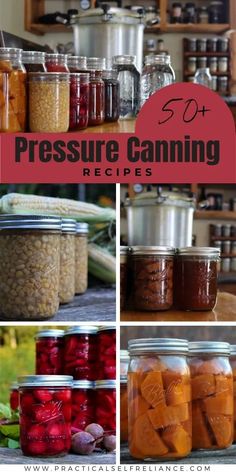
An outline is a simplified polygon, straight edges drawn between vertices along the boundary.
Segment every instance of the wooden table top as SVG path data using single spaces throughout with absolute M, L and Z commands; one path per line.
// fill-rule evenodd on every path
M 80 132 L 85 133 L 94 133 L 92 134 L 99 133 L 133 133 L 135 130 L 135 121 L 137 120 L 119 120 L 118 122 L 112 123 L 104 123 L 103 125 L 90 127 Z
M 14 449 L 2 448 L 0 446 L 0 462 L 1 466 L 4 464 L 62 464 L 60 465 L 67 464 L 116 464 L 116 453 L 107 453 L 104 451 L 95 452 L 90 455 L 83 455 L 69 454 L 63 457 L 45 458 L 45 459 L 29 457 L 22 454 L 21 450 L 17 449 L 13 450 Z
M 163 321 L 168 322 L 173 321 L 184 322 L 195 321 L 193 322 L 212 321 L 236 321 L 236 296 L 228 293 L 222 292 L 218 292 L 217 301 L 216 305 L 213 311 L 201 312 L 189 312 L 172 309 L 167 311 L 149 312 L 140 312 L 129 310 L 121 312 L 121 322 L 140 321 Z

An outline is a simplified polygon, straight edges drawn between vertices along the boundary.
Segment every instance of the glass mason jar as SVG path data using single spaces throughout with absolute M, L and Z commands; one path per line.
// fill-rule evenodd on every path
M 226 73 L 228 70 L 228 57 L 219 57 L 218 62 L 218 71 L 221 73 Z
M 127 377 L 129 362 L 130 358 L 129 357 L 129 352 L 126 350 L 120 350 L 120 376 L 123 377 Z
M 198 57 L 197 60 L 197 68 L 199 69 L 208 67 L 207 66 L 207 57 L 203 57 L 205 56 L 201 57 Z
M 84 56 L 68 56 L 67 60 L 67 64 L 70 71 L 70 72 L 74 73 L 83 72 L 81 73 L 86 72 L 87 66 L 87 58 Z
M 218 58 L 216 57 L 210 57 L 209 59 L 209 63 L 210 73 L 214 75 L 217 72 L 218 68 Z
M 179 249 L 176 256 L 175 261 L 175 304 L 179 309 L 189 311 L 204 311 L 213 310 L 216 302 L 217 294 L 217 264 L 220 255 L 220 251 L 218 248 L 206 247 L 188 247 Z
M 17 382 L 13 382 L 11 385 L 10 390 L 10 396 L 9 400 L 10 406 L 12 411 L 17 411 L 19 407 L 19 386 Z
M 61 456 L 65 455 L 69 452 L 71 445 L 71 397 L 72 377 L 68 376 L 42 376 L 28 375 L 30 376 L 19 377 L 20 411 L 20 442 L 23 454 L 27 456 L 40 457 Z
M 145 63 L 143 71 L 141 77 L 141 106 L 143 106 L 147 99 L 154 93 L 158 90 L 164 87 L 172 84 L 175 80 L 175 74 L 171 65 L 170 59 L 169 55 L 161 55 L 150 55 L 145 57 Z
M 46 68 L 47 72 L 51 72 L 55 73 L 56 72 L 61 73 L 65 73 L 69 72 L 67 61 L 68 56 L 63 54 L 51 53 L 47 53 L 46 56 Z
M 23 132 L 26 130 L 26 111 L 27 107 L 26 90 L 26 72 L 22 62 L 22 50 L 13 48 L 0 48 L 0 83 L 1 103 L 0 126 L 0 132 L 12 133 Z
M 218 77 L 218 92 L 222 95 L 226 95 L 228 93 L 229 81 L 227 76 L 220 76 L 222 77 Z
M 192 394 L 193 443 L 193 449 L 221 449 L 231 446 L 233 439 L 233 380 L 232 371 L 229 361 L 230 347 L 228 343 L 220 342 L 201 341 L 189 343 L 189 362 L 191 374 Z
M 41 331 L 35 335 L 36 345 L 36 375 L 61 375 L 63 372 L 64 346 L 64 330 L 50 329 Z
M 230 348 L 230 364 L 232 369 L 233 375 L 233 386 L 234 404 L 234 437 L 233 441 L 235 444 L 236 440 L 236 345 L 231 345 Z
M 197 50 L 197 39 L 195 38 L 190 38 L 187 40 L 188 48 L 188 52 L 196 52 Z
M 75 245 L 76 225 L 76 221 L 72 219 L 63 219 L 61 227 L 62 232 L 61 234 L 60 257 L 60 278 L 59 299 L 61 304 L 68 303 L 72 301 L 75 295 Z
M 173 269 L 175 249 L 163 246 L 136 246 L 132 248 L 131 259 L 133 286 L 132 288 L 134 304 L 136 310 L 151 311 L 167 310 L 170 309 L 173 303 Z
M 22 51 L 22 62 L 25 68 L 27 73 L 32 72 L 47 72 L 45 61 L 46 54 L 44 52 L 38 51 Z
M 216 37 L 211 38 L 207 39 L 207 51 L 210 52 L 217 52 L 218 46 L 218 38 Z
M 230 237 L 231 235 L 231 225 L 229 224 L 224 224 L 222 227 L 222 236 L 225 237 Z
M 105 69 L 106 62 L 104 58 L 89 57 L 91 58 L 87 58 L 87 70 L 90 75 L 90 94 L 89 117 L 89 126 L 94 126 L 99 125 L 103 123 L 105 119 L 105 85 L 102 79 L 103 70 Z
M 211 1 L 209 8 L 209 22 L 212 23 L 216 24 L 217 23 L 224 23 L 224 13 L 223 15 L 224 10 L 224 6 L 223 1 Z
M 222 53 L 228 52 L 229 46 L 229 39 L 224 37 L 220 37 L 222 38 L 218 38 L 218 51 L 220 52 L 224 52 Z
M 183 18 L 182 15 L 182 4 L 179 2 L 174 2 L 173 4 L 172 2 L 171 17 L 170 16 L 171 23 L 182 23 Z
M 129 422 L 129 444 L 130 454 L 137 459 L 152 459 L 181 458 L 186 456 L 191 452 L 192 442 L 191 395 L 191 385 L 190 372 L 187 361 L 188 347 L 188 341 L 180 339 L 150 338 L 148 339 L 138 339 L 129 341 L 130 362 L 128 376 Z
M 189 72 L 195 74 L 197 66 L 197 58 L 195 57 L 188 57 L 187 66 L 188 73 Z
M 86 426 L 94 422 L 95 416 L 94 390 L 94 383 L 86 380 L 78 380 L 73 382 L 72 399 L 72 433 L 78 430 L 85 430 Z
M 207 39 L 205 38 L 200 38 L 198 39 L 197 40 L 197 51 L 200 52 L 207 52 Z
M 124 246 L 121 246 L 120 249 L 120 310 L 124 310 L 126 302 L 127 282 L 127 267 L 128 247 Z
M 195 23 L 196 21 L 196 7 L 195 3 L 191 2 L 187 2 L 185 5 L 184 12 L 184 23 Z
M 31 132 L 58 133 L 67 132 L 69 128 L 70 87 L 69 74 L 57 73 L 29 73 L 29 94 L 30 130 Z
M 116 434 L 116 380 L 100 380 L 95 382 L 95 402 L 96 408 L 95 413 L 96 423 L 102 426 L 105 432 L 109 432 L 109 434 Z
M 61 221 L 58 217 L 8 215 L 4 215 L 0 217 L 0 312 L 2 317 L 11 320 L 43 320 L 53 317 L 57 311 L 59 306 L 59 299 L 58 295 L 59 289 L 60 259 L 60 243 Z
M 216 92 L 217 90 L 218 85 L 217 76 L 213 75 L 212 76 L 212 84 L 211 89 Z
M 69 329 L 65 332 L 65 343 L 64 366 L 64 373 L 73 376 L 75 380 L 88 380 L 93 381 L 97 378 L 98 372 L 98 359 L 97 336 L 98 327 L 92 326 L 77 326 Z
M 212 77 L 210 73 L 210 69 L 208 68 L 199 68 L 196 72 L 194 79 L 194 83 L 205 86 L 209 88 L 212 88 Z
M 88 237 L 89 227 L 87 223 L 77 223 L 76 226 L 75 249 L 75 294 L 82 294 L 86 292 L 88 287 Z
M 121 377 L 120 380 L 120 441 L 123 442 L 127 442 L 128 440 L 128 405 L 127 384 L 127 376 L 125 377 Z
M 105 85 L 105 122 L 115 122 L 119 119 L 120 111 L 120 84 L 117 78 L 117 72 L 112 70 L 103 71 L 102 77 Z
M 136 56 L 124 55 L 113 56 L 113 68 L 118 74 L 118 80 L 120 84 L 120 119 L 131 119 L 135 118 L 138 113 L 140 105 L 140 74 L 136 68 L 135 64 L 136 60 Z
M 75 131 L 87 128 L 88 124 L 89 116 L 89 102 L 90 82 L 88 73 L 71 73 L 70 76 L 70 123 L 69 127 L 70 131 Z
M 109 379 L 116 379 L 116 328 L 113 326 L 101 326 L 98 330 L 98 350 L 99 366 L 98 379 L 102 380 Z
M 203 24 L 208 24 L 209 22 L 209 14 L 208 10 L 206 6 L 203 6 L 199 8 L 198 17 L 198 23 Z

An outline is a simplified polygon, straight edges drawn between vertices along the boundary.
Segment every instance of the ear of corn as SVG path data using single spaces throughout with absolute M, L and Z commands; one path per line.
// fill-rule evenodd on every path
M 111 283 L 116 283 L 116 258 L 113 256 L 106 250 L 95 244 L 90 243 L 88 247 L 89 259 L 88 266 L 90 274 L 96 277 L 104 282 Z
M 55 215 L 66 218 L 73 218 L 77 220 L 90 223 L 105 222 L 115 220 L 116 216 L 115 210 L 111 208 L 102 208 L 93 204 L 67 199 L 32 195 L 28 195 L 13 193 L 2 196 L 0 200 L 0 212 L 7 214 L 22 214 L 29 215 L 33 214 L 48 215 Z

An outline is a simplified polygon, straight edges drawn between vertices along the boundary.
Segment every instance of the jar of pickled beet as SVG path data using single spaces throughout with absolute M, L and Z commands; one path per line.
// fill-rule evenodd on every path
M 90 95 L 89 118 L 89 126 L 93 126 L 102 124 L 105 119 L 105 85 L 102 79 L 103 70 L 105 69 L 105 58 L 87 58 L 87 69 L 90 74 Z
M 121 442 L 127 442 L 128 440 L 128 405 L 127 384 L 127 376 L 121 376 L 120 381 L 120 438 Z
M 75 73 L 81 72 L 85 72 L 87 68 L 87 58 L 84 56 L 68 56 L 67 61 L 68 69 L 69 67 L 70 72 Z
M 44 330 L 37 333 L 35 337 L 36 343 L 36 375 L 61 375 L 63 372 L 64 346 L 64 330 L 50 329 L 48 330 Z
M 110 432 L 108 433 L 116 435 L 116 380 L 100 380 L 95 382 L 95 401 L 96 409 L 95 413 L 96 423 L 102 426 L 105 432 Z
M 129 347 L 130 361 L 128 375 L 129 421 L 129 448 L 131 456 L 137 459 L 150 459 L 183 458 L 191 452 L 192 444 L 191 392 L 190 372 L 187 361 L 188 347 L 188 342 L 182 339 L 149 338 L 129 340 Z
M 128 251 L 128 247 L 122 246 L 120 248 L 120 310 L 122 311 L 125 307 L 126 302 L 127 286 L 127 265 Z
M 98 356 L 99 358 L 97 343 L 97 334 L 98 328 L 94 326 L 77 326 L 69 329 L 65 332 L 65 344 L 64 367 L 64 373 L 73 376 L 75 380 L 88 380 L 93 381 L 97 378 L 98 372 Z
M 61 227 L 62 233 L 61 233 L 60 256 L 60 282 L 59 295 L 60 303 L 63 304 L 71 302 L 73 300 L 75 293 L 75 245 L 76 225 L 76 221 L 72 219 L 63 219 Z
M 72 377 L 68 376 L 42 376 L 31 375 L 18 378 L 19 385 L 20 405 L 20 443 L 23 454 L 27 456 L 40 457 L 52 457 L 65 455 L 69 452 L 71 445 L 71 399 Z
M 233 375 L 233 385 L 234 403 L 234 444 L 236 441 L 236 345 L 231 345 L 230 348 L 230 364 L 232 369 Z
M 233 378 L 232 369 L 229 362 L 230 348 L 229 343 L 221 342 L 199 341 L 189 343 L 189 364 L 191 373 L 192 395 L 193 440 L 193 449 L 223 449 L 228 447 L 232 444 L 234 431 L 233 388 Z
M 22 50 L 13 48 L 0 48 L 0 105 L 1 109 L 0 118 L 0 132 L 11 133 L 23 132 L 26 131 L 26 113 L 27 109 L 26 76 L 26 71 L 22 62 Z
M 45 62 L 46 60 L 46 68 L 47 72 L 59 72 L 63 73 L 70 72 L 68 67 L 67 60 L 68 56 L 63 54 L 48 53 L 47 52 Z
M 166 310 L 170 309 L 173 303 L 173 268 L 175 251 L 172 247 L 158 246 L 133 246 L 131 252 L 131 261 L 133 285 L 132 292 L 135 309 L 143 311 L 153 311 Z
M 179 309 L 188 311 L 203 311 L 212 310 L 216 304 L 217 292 L 217 264 L 220 255 L 220 251 L 218 248 L 206 247 L 188 247 L 179 249 L 176 256 L 175 261 L 175 304 Z
M 94 383 L 90 381 L 86 380 L 78 380 L 73 382 L 72 399 L 72 434 L 78 432 L 75 430 L 84 430 L 87 426 L 95 421 L 95 413 L 94 390 Z
M 101 326 L 98 330 L 98 351 L 99 367 L 100 365 L 99 372 L 99 377 L 96 377 L 102 380 L 107 379 L 116 379 L 116 330 L 114 326 Z
M 75 294 L 81 294 L 85 293 L 88 287 L 88 237 L 89 227 L 87 223 L 77 223 L 76 226 L 75 249 Z
M 19 386 L 17 382 L 13 382 L 11 385 L 10 390 L 10 397 L 9 401 L 11 409 L 11 410 L 16 411 L 18 410 L 19 406 Z
M 89 116 L 89 91 L 90 93 L 89 84 L 89 74 L 85 73 L 71 73 L 70 76 L 70 131 L 75 131 L 87 128 L 88 124 Z
M 34 215 L 0 215 L 0 309 L 1 317 L 7 320 L 21 321 L 44 320 L 53 317 L 56 313 L 59 307 L 59 301 L 60 251 L 61 219 L 57 217 Z
M 102 77 L 105 85 L 105 122 L 114 122 L 118 121 L 120 113 L 120 84 L 118 80 L 118 75 L 116 71 L 111 70 L 103 71 Z

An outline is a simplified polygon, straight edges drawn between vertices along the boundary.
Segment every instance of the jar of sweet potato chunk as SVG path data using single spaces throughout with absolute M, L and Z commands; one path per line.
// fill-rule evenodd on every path
M 233 376 L 233 383 L 234 401 L 234 442 L 236 442 L 236 345 L 231 345 L 230 348 L 230 363 L 232 368 Z
M 230 347 L 228 343 L 222 342 L 214 342 L 203 341 L 189 343 L 189 362 L 191 374 L 192 396 L 193 434 L 193 449 L 221 449 L 229 447 L 232 443 L 233 439 L 233 376 L 229 361 Z
M 81 294 L 85 293 L 88 287 L 88 229 L 88 223 L 77 223 L 76 226 L 75 249 L 75 294 Z
M 136 310 L 147 311 L 152 311 L 167 310 L 171 308 L 173 301 L 173 273 L 174 249 L 170 247 L 160 246 L 134 246 L 131 251 L 131 259 L 133 286 L 133 296 L 134 306 Z
M 42 320 L 53 317 L 57 311 L 59 306 L 59 301 L 60 247 L 61 219 L 57 217 L 8 215 L 0 216 L 0 313 L 3 318 L 9 320 Z
M 68 303 L 73 300 L 75 293 L 75 245 L 76 225 L 76 221 L 72 219 L 62 219 L 62 227 L 60 251 L 60 282 L 59 295 L 60 303 L 63 304 Z
M 27 103 L 26 96 L 26 71 L 22 63 L 22 50 L 13 48 L 0 48 L 0 132 L 12 133 L 23 132 L 26 130 L 26 113 Z
M 128 419 L 129 431 L 128 435 L 130 454 L 137 459 L 152 459 L 181 458 L 186 456 L 191 452 L 192 442 L 191 395 L 190 371 L 187 363 L 188 341 L 179 339 L 151 338 L 149 339 L 138 339 L 129 341 L 130 362 L 128 376 L 128 402 L 129 406 Z

